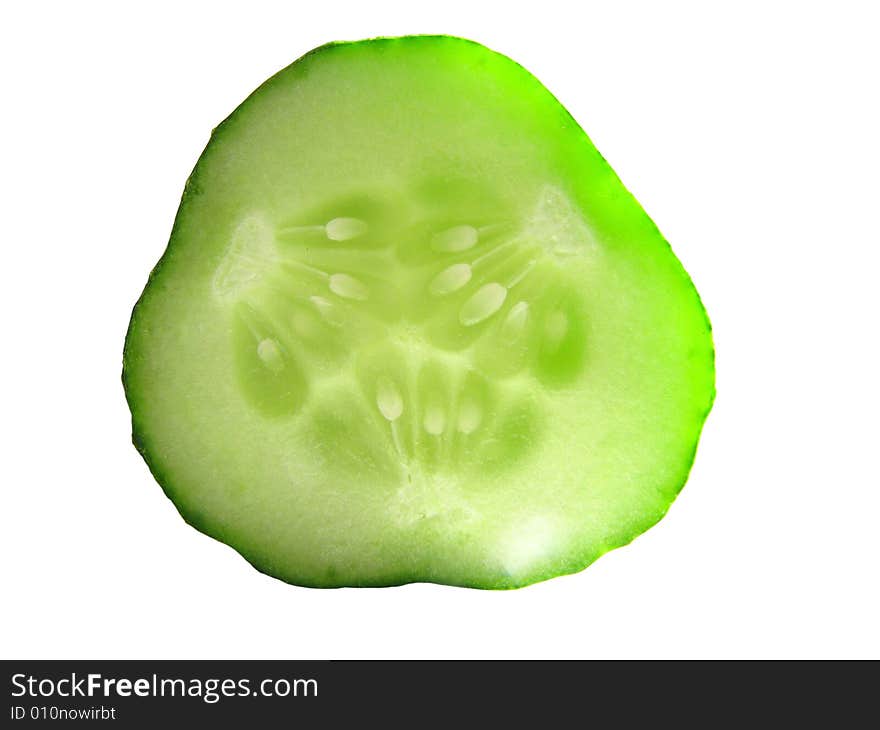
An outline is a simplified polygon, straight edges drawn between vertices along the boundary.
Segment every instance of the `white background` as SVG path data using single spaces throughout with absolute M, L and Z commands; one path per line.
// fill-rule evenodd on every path
M 672 3 L 284 2 L 250 2 L 228 3 L 7 3 L 0 12 L 0 201 L 2 356 L 2 587 L 0 653 L 3 658 L 880 657 L 878 417 L 877 290 L 880 238 L 878 23 L 870 3 Z M 661 524 L 582 573 L 512 592 L 484 592 L 427 585 L 390 589 L 322 591 L 291 587 L 255 572 L 234 551 L 186 526 L 131 446 L 129 417 L 120 382 L 121 350 L 131 308 L 167 239 L 183 185 L 211 131 L 258 83 L 312 48 L 327 41 L 422 32 L 457 34 L 477 40 L 522 62 L 565 104 L 669 239 L 700 290 L 715 327 L 719 391 L 688 486 Z

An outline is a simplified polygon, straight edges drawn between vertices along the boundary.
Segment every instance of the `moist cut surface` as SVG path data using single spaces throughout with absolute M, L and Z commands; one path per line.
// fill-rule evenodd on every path
M 311 586 L 374 586 L 426 581 L 485 588 L 511 588 L 581 569 L 608 550 L 626 543 L 660 519 L 683 485 L 714 393 L 713 351 L 708 320 L 690 280 L 658 231 L 571 117 L 536 79 L 510 60 L 469 41 L 446 37 L 409 37 L 324 46 L 267 81 L 215 130 L 186 187 L 168 247 L 135 309 L 126 342 L 123 375 L 137 446 L 186 521 L 235 548 L 260 570 L 289 582 Z

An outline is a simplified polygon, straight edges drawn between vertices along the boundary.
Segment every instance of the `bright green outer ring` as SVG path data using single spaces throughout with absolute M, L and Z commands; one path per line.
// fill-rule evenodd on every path
M 234 535 L 219 530 L 210 524 L 210 519 L 176 490 L 173 478 L 151 454 L 152 450 L 140 414 L 149 405 L 142 402 L 131 381 L 139 356 L 135 340 L 144 305 L 156 291 L 151 285 L 170 259 L 188 201 L 199 194 L 201 184 L 200 171 L 215 142 L 223 138 L 224 131 L 250 101 L 275 84 L 283 82 L 287 74 L 302 67 L 308 62 L 333 53 L 336 49 L 349 48 L 363 44 L 438 43 L 455 45 L 461 53 L 491 54 L 514 67 L 516 72 L 545 91 L 538 81 L 514 62 L 473 42 L 448 36 L 407 36 L 402 38 L 378 39 L 327 44 L 310 52 L 268 80 L 255 91 L 213 131 L 211 139 L 186 184 L 168 246 L 151 273 L 143 292 L 133 311 L 124 349 L 122 379 L 132 416 L 133 441 L 155 478 L 187 523 L 204 533 L 232 546 L 260 571 L 298 585 L 313 587 L 373 586 L 394 586 L 414 582 L 434 582 L 431 577 L 413 575 L 405 570 L 382 581 L 351 581 L 341 584 L 307 575 L 293 575 L 286 571 L 282 575 Z M 620 537 L 561 569 L 557 566 L 529 574 L 525 581 L 499 577 L 495 582 L 435 581 L 468 587 L 502 589 L 515 588 L 564 574 L 581 571 L 604 553 L 626 544 L 660 520 L 685 483 L 694 461 L 700 432 L 714 400 L 714 350 L 711 340 L 711 326 L 700 299 L 687 274 L 679 265 L 681 278 L 692 291 L 694 303 L 702 314 L 709 353 L 704 380 L 706 384 L 705 409 L 693 426 L 694 439 L 688 458 L 682 461 L 678 477 L 673 480 L 677 486 L 667 492 L 668 500 L 663 508 L 654 512 L 649 520 L 630 535 Z M 662 242 L 669 257 L 678 263 L 668 244 L 594 147 L 574 119 L 559 105 L 558 112 L 564 116 L 564 124 L 583 135 L 584 154 L 599 157 L 591 164 L 604 166 L 606 193 L 617 207 L 629 214 L 623 221 L 632 225 L 638 238 L 646 239 L 645 227 L 651 227 L 656 242 Z M 578 162 L 573 160 L 570 175 L 575 176 Z M 626 230 L 620 232 L 620 239 L 627 239 Z

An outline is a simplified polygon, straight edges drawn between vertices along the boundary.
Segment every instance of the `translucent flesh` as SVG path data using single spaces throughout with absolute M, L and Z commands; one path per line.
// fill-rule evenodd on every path
M 445 37 L 410 37 L 324 46 L 267 81 L 215 131 L 186 188 L 169 246 L 132 315 L 123 372 L 137 443 L 157 478 L 189 523 L 236 548 L 259 569 L 290 582 L 313 586 L 388 585 L 419 580 L 491 588 L 515 587 L 582 568 L 609 549 L 626 543 L 660 519 L 685 481 L 715 388 L 710 328 L 696 291 L 664 239 L 569 115 L 540 83 L 512 61 L 471 42 Z

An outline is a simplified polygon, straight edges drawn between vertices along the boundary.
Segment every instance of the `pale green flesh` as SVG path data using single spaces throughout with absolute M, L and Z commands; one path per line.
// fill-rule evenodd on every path
M 138 444 L 160 482 L 189 522 L 238 549 L 259 569 L 294 583 L 319 586 L 386 585 L 420 580 L 480 587 L 514 587 L 580 569 L 607 550 L 627 542 L 661 518 L 683 484 L 715 389 L 709 325 L 693 286 L 662 237 L 558 102 L 520 66 L 475 44 L 451 38 L 415 37 L 325 47 L 294 64 L 259 89 L 215 133 L 188 186 L 168 249 L 135 310 L 126 346 L 124 377 Z

